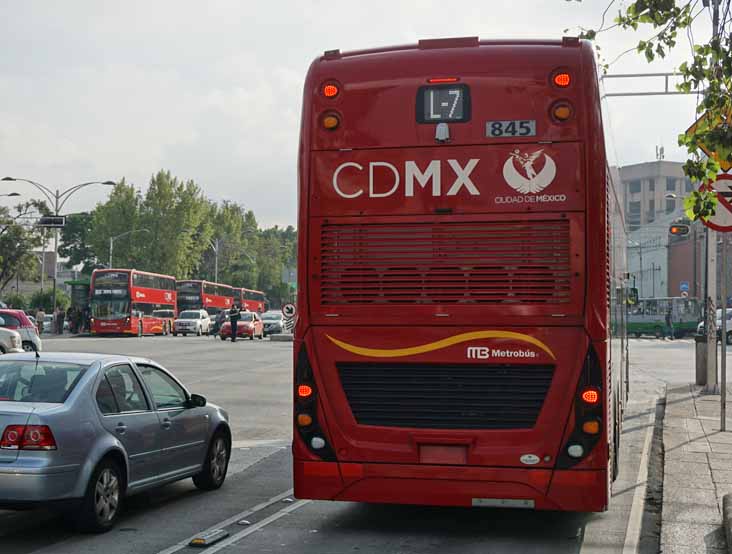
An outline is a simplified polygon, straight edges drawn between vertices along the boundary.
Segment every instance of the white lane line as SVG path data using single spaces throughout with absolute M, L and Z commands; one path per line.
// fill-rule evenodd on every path
M 647 485 L 648 465 L 651 443 L 655 426 L 655 402 L 650 402 L 648 407 L 649 411 L 648 422 L 648 428 L 646 432 L 637 479 L 636 481 L 637 485 L 635 490 L 627 527 L 624 545 L 622 554 L 636 554 L 639 545 L 644 507 Z
M 233 544 L 275 521 L 311 502 L 310 500 L 300 500 L 277 512 L 257 523 L 240 532 L 235 534 L 211 547 L 205 549 L 205 554 L 214 554 L 224 548 Z
M 232 442 L 232 448 L 237 449 L 241 448 L 264 447 L 268 446 L 273 447 L 283 447 L 291 445 L 291 439 L 262 439 L 260 440 L 241 440 Z
M 172 554 L 186 548 L 192 540 L 202 534 L 207 533 L 220 528 L 229 526 L 246 517 L 286 498 L 293 494 L 294 489 L 290 489 L 268 500 L 220 522 L 209 528 L 199 532 L 189 538 L 185 539 L 166 549 L 158 552 L 157 554 Z

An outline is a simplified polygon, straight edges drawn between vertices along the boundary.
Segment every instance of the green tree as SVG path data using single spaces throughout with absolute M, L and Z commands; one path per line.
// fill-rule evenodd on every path
M 30 308 L 34 310 L 41 308 L 48 314 L 53 313 L 52 303 L 53 297 L 51 289 L 43 292 L 40 291 L 34 292 L 30 299 Z M 66 310 L 71 306 L 71 297 L 62 289 L 57 289 L 57 304 L 61 309 Z
M 699 183 L 714 179 L 720 170 L 719 161 L 732 162 L 732 35 L 729 29 L 729 17 L 731 0 L 716 0 L 722 14 L 726 14 L 721 23 L 716 20 L 712 22 L 716 27 L 710 39 L 693 45 L 689 59 L 677 68 L 682 75 L 682 81 L 678 86 L 679 91 L 705 90 L 697 109 L 698 114 L 706 114 L 701 124 L 678 136 L 679 145 L 687 148 L 689 157 L 684 166 L 684 173 L 695 182 Z M 635 49 L 651 63 L 656 57 L 663 58 L 676 44 L 678 33 L 689 29 L 696 18 L 707 9 L 697 1 L 651 0 L 636 0 L 622 7 L 612 25 L 605 26 L 603 22 L 598 29 L 584 29 L 580 36 L 595 41 L 599 34 L 613 27 L 636 30 L 642 27 L 651 27 L 653 34 L 648 39 L 639 41 Z M 686 202 L 687 214 L 692 220 L 705 219 L 714 213 L 716 202 L 716 194 L 693 192 Z M 716 153 L 716 157 L 704 157 L 698 148 L 702 143 L 708 150 Z M 614 2 L 610 2 L 605 13 L 610 9 Z
M 180 279 L 190 278 L 199 267 L 202 256 L 209 244 L 212 234 L 213 226 L 209 220 L 210 205 L 197 184 L 191 180 L 183 182 L 174 177 L 168 171 L 160 171 L 152 179 L 141 209 L 141 226 L 148 229 L 151 233 L 139 234 L 136 238 L 137 242 L 143 241 L 144 260 L 141 265 L 146 269 L 172 275 Z
M 61 232 L 59 250 L 59 256 L 63 258 L 67 258 L 66 267 L 71 268 L 82 263 L 82 274 L 91 274 L 92 270 L 100 265 L 91 244 L 91 239 L 94 229 L 93 225 L 94 219 L 94 211 L 91 212 L 72 214 L 66 217 L 66 223 Z
M 24 280 L 35 279 L 38 274 L 38 264 L 33 250 L 42 245 L 42 237 L 41 230 L 27 222 L 28 218 L 38 214 L 48 214 L 48 208 L 44 202 L 32 201 L 17 206 L 14 210 L 0 207 L 0 290 L 4 290 L 10 281 L 16 277 Z
M 133 185 L 128 185 L 123 178 L 113 189 L 107 201 L 98 205 L 92 213 L 92 217 L 88 239 L 88 244 L 95 258 L 106 265 L 108 263 L 110 239 L 132 230 L 140 228 L 141 210 L 142 199 L 135 189 Z M 113 265 L 117 267 L 135 268 L 140 265 L 143 259 L 142 247 L 135 239 L 142 233 L 136 233 L 120 239 L 114 243 L 114 254 Z
M 25 295 L 15 292 L 8 294 L 4 295 L 3 300 L 10 308 L 24 310 L 28 310 L 28 299 Z

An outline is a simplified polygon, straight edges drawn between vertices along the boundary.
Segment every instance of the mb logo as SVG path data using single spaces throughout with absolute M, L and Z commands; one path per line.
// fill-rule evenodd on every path
M 490 351 L 488 347 L 478 347 L 472 346 L 467 348 L 466 354 L 468 359 L 488 359 L 490 356 Z

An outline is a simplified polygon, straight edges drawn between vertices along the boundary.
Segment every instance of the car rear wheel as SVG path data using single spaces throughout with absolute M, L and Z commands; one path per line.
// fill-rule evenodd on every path
M 226 477 L 230 455 L 230 445 L 225 433 L 219 430 L 213 437 L 209 446 L 205 462 L 201 472 L 193 477 L 193 481 L 196 487 L 202 490 L 216 490 L 222 486 Z
M 34 351 L 33 344 L 29 341 L 24 341 L 22 344 L 22 349 L 26 352 L 32 352 Z
M 0 346 L 0 355 L 6 354 L 6 352 L 5 348 L 1 345 Z
M 76 523 L 79 529 L 85 532 L 96 533 L 103 533 L 109 531 L 114 525 L 120 512 L 123 494 L 122 485 L 122 473 L 116 463 L 111 460 L 103 460 L 97 467 L 91 477 L 87 489 L 76 517 Z

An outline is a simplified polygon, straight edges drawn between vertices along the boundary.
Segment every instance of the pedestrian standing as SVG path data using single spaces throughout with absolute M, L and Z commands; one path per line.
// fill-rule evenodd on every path
M 237 337 L 237 333 L 238 323 L 240 319 L 241 315 L 239 310 L 236 304 L 234 304 L 229 312 L 229 317 L 231 325 L 231 336 L 232 342 L 236 342 Z
M 666 313 L 665 318 L 668 336 L 670 340 L 674 340 L 674 330 L 672 313 L 672 309 L 673 308 L 669 307 Z
M 39 336 L 43 333 L 43 329 L 45 317 L 45 313 L 42 308 L 39 308 L 36 312 L 36 322 Z

